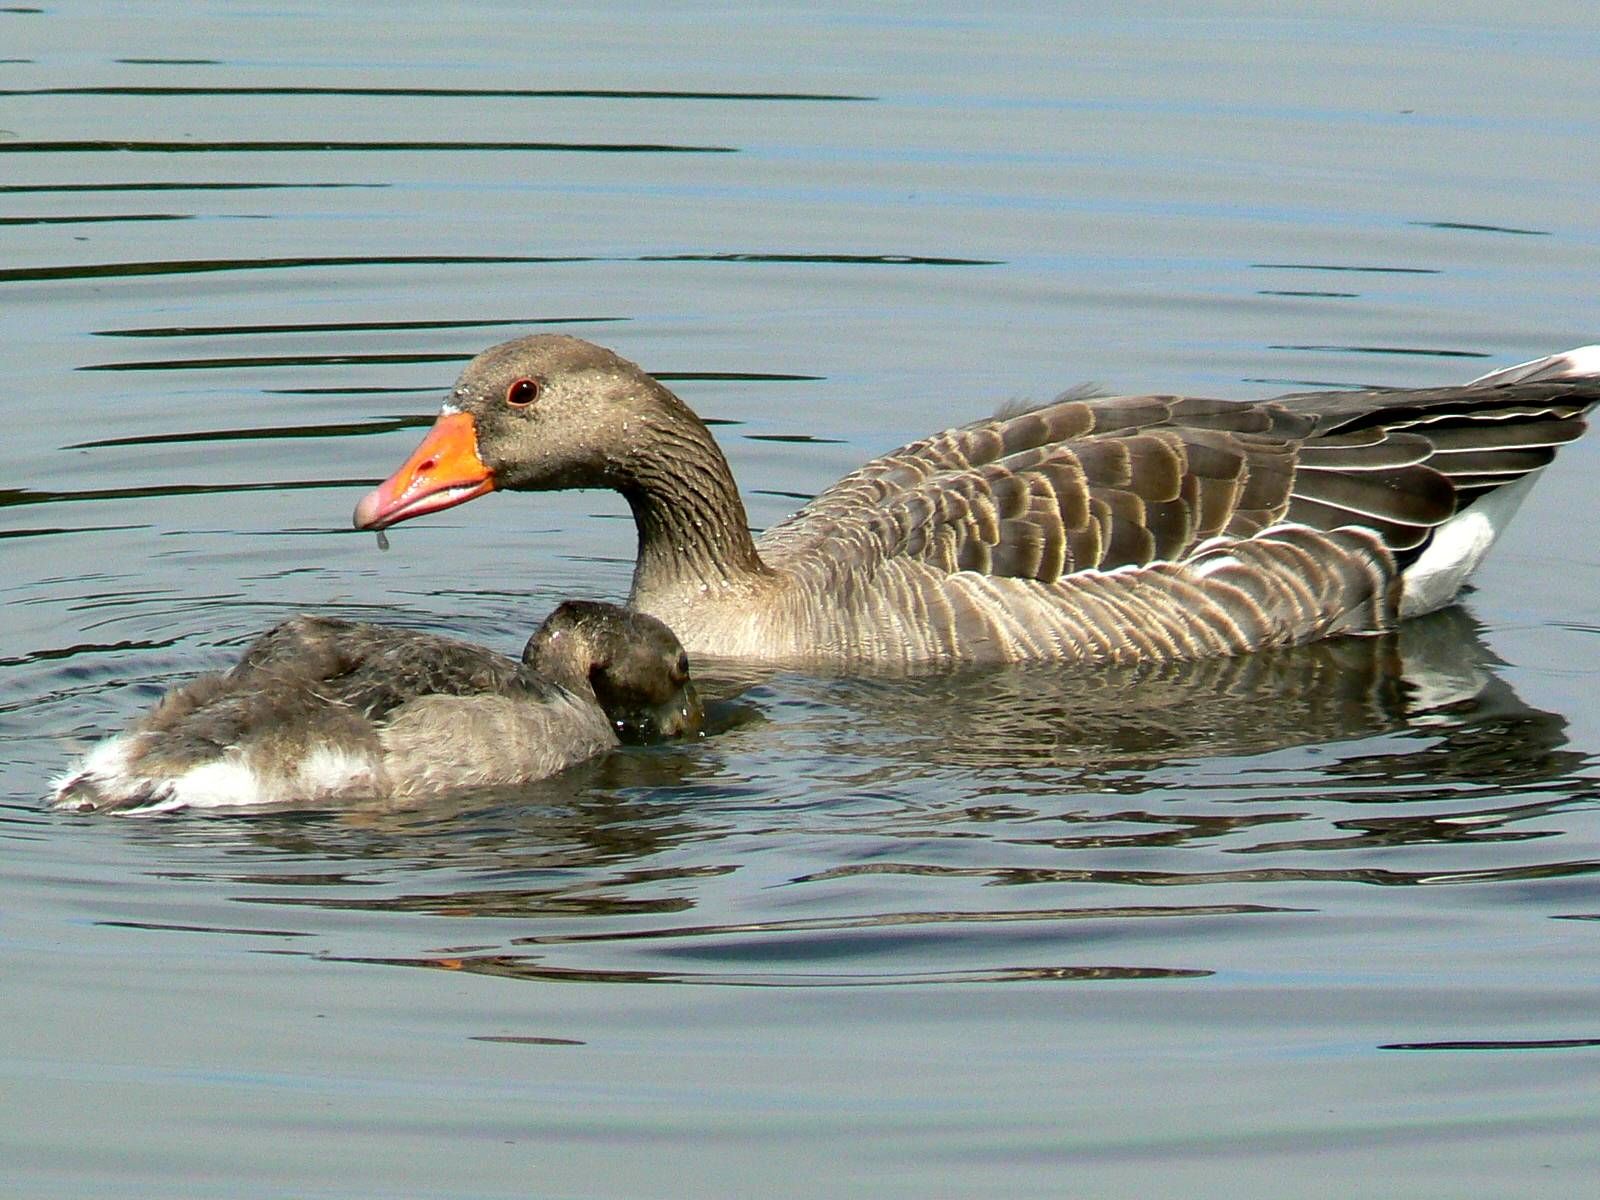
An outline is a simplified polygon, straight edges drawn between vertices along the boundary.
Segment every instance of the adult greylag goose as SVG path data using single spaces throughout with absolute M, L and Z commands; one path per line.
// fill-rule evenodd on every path
M 1163 394 L 1064 399 L 936 434 L 871 461 L 755 540 L 727 463 L 704 423 L 666 387 L 611 351 L 569 336 L 536 335 L 493 346 L 468 363 L 431 431 L 408 461 L 356 506 L 356 527 L 376 530 L 492 491 L 611 488 L 627 498 L 638 529 L 638 553 L 629 604 L 669 622 L 693 654 L 849 664 L 1048 660 L 1096 663 L 1190 658 L 1376 631 L 1450 603 L 1557 447 L 1578 438 L 1600 393 L 1600 345 L 1550 356 L 1452 387 L 1310 393 L 1244 403 Z
M 259 637 L 233 668 L 174 689 L 130 729 L 99 744 L 52 789 L 56 808 L 150 813 L 176 809 L 419 798 L 469 788 L 513 785 L 545 777 L 620 743 L 696 732 L 702 714 L 682 647 L 669 629 L 655 618 L 598 602 L 569 601 L 556 608 L 526 644 L 521 661 L 460 641 L 426 633 L 313 616 L 291 618 Z

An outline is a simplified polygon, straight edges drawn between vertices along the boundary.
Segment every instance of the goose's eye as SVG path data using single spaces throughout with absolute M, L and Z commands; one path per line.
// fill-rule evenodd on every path
M 541 387 L 537 380 L 525 377 L 516 380 L 508 386 L 506 393 L 506 402 L 513 407 L 524 408 L 534 403 L 540 395 Z

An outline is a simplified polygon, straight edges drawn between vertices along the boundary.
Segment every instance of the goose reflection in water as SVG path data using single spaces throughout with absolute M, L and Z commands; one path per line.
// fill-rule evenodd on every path
M 1139 791 L 1152 782 L 1140 776 L 1180 762 L 1311 746 L 1322 750 L 1318 771 L 1364 774 L 1370 755 L 1347 759 L 1335 747 L 1353 740 L 1404 731 L 1417 749 L 1389 752 L 1383 780 L 1426 778 L 1507 784 L 1559 776 L 1582 763 L 1582 755 L 1565 750 L 1565 719 L 1527 707 L 1495 671 L 1502 664 L 1482 642 L 1479 625 L 1465 609 L 1455 607 L 1407 623 L 1386 635 L 1348 638 L 1240 656 L 1087 671 L 1028 666 L 956 671 L 908 680 L 890 675 L 850 679 L 784 678 L 785 689 L 826 708 L 833 726 L 812 731 L 838 749 L 872 738 L 910 764 L 971 768 L 1048 768 L 1049 787 Z

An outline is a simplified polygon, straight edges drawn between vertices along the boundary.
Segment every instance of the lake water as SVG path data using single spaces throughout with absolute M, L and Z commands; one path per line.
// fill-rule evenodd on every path
M 561 597 L 625 595 L 634 541 L 614 495 L 500 495 L 396 529 L 389 554 L 348 527 L 353 502 L 409 453 L 462 362 L 488 343 L 545 327 L 601 340 L 664 377 L 719 428 L 757 525 L 768 525 L 863 459 L 924 433 L 1078 383 L 1244 397 L 1320 385 L 1443 383 L 1600 337 L 1600 105 L 1592 5 L 1421 4 L 1381 21 L 1363 5 L 1173 4 L 1142 18 L 1091 6 L 665 4 L 252 6 L 150 3 L 0 8 L 0 1193 L 19 1196 L 1562 1196 L 1589 1194 L 1600 1162 L 1600 488 L 1600 435 L 1564 450 L 1462 607 L 1379 641 L 1133 675 L 1012 669 L 904 680 L 754 673 L 710 679 L 719 729 L 702 744 L 620 752 L 519 793 L 402 812 L 100 819 L 45 812 L 46 783 L 75 752 L 285 614 L 310 609 L 451 632 L 511 650 Z

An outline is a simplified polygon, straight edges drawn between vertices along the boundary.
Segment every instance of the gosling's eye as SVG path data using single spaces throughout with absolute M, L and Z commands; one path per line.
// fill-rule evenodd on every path
M 534 403 L 540 395 L 541 387 L 540 382 L 532 378 L 523 377 L 518 379 L 509 385 L 506 392 L 506 402 L 515 407 L 526 407 Z
M 680 679 L 688 677 L 689 671 L 689 664 L 686 653 L 680 653 L 676 665 L 676 674 Z

